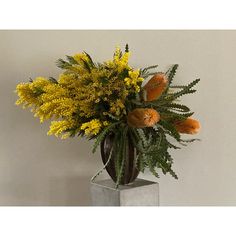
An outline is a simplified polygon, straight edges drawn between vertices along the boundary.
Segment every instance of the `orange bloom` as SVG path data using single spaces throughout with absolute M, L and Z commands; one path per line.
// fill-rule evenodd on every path
M 156 110 L 147 108 L 137 108 L 132 111 L 128 113 L 127 121 L 129 126 L 136 128 L 152 127 L 153 126 L 160 120 L 160 116 L 158 112 Z
M 152 77 L 144 87 L 144 89 L 146 92 L 146 101 L 151 101 L 155 100 L 164 92 L 167 87 L 168 83 L 168 81 L 164 73 L 158 73 Z
M 187 118 L 187 119 L 183 121 L 179 121 L 175 122 L 174 127 L 175 125 L 175 127 L 179 133 L 192 134 L 196 134 L 198 133 L 200 129 L 200 125 L 199 121 L 196 120 L 191 118 Z

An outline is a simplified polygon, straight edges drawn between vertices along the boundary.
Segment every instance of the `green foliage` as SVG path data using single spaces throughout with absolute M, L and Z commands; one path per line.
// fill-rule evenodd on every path
M 192 88 L 201 80 L 197 79 L 185 86 L 176 86 L 172 85 L 174 77 L 178 68 L 178 64 L 174 64 L 166 73 L 169 82 L 167 88 L 157 100 L 151 101 L 142 101 L 142 94 L 129 101 L 126 107 L 128 111 L 137 108 L 152 108 L 157 110 L 161 117 L 161 119 L 154 127 L 136 128 L 128 127 L 127 132 L 131 138 L 133 144 L 137 151 L 137 167 L 142 173 L 147 167 L 154 176 L 159 177 L 159 171 L 160 169 L 164 175 L 168 173 L 176 179 L 179 178 L 172 168 L 173 162 L 169 149 L 173 149 L 177 150 L 181 148 L 180 146 L 184 146 L 199 139 L 191 139 L 183 140 L 180 134 L 174 126 L 174 122 L 184 120 L 193 115 L 189 107 L 178 102 L 177 99 L 184 95 L 194 93 L 196 90 Z M 123 165 L 122 156 L 125 156 L 125 150 L 126 151 L 124 139 L 127 134 L 124 135 L 124 128 L 119 127 L 116 131 L 116 169 L 118 174 L 117 187 L 119 184 L 119 180 L 123 173 Z M 140 71 L 141 76 L 145 78 L 156 73 L 150 72 L 150 70 L 155 69 L 157 65 L 145 68 Z M 172 143 L 170 139 L 174 140 L 178 144 Z M 177 91 L 173 92 L 173 89 L 177 89 Z M 169 89 L 169 88 L 171 88 L 171 93 Z
M 182 112 L 189 112 L 190 110 L 187 106 L 175 103 L 169 103 L 171 104 L 167 104 L 166 103 L 165 108 L 170 108 L 172 110 L 176 110 Z
M 122 122 L 117 122 L 110 124 L 110 125 L 103 129 L 103 131 L 97 136 L 93 146 L 92 152 L 95 153 L 96 150 L 100 143 L 101 143 L 108 133 L 110 133 L 115 127 L 116 126 Z
M 176 63 L 165 73 L 168 83 L 164 79 L 162 82 L 154 81 L 154 85 L 149 88 L 141 87 L 141 82 L 143 79 L 156 74 L 156 69 L 158 65 L 149 66 L 140 70 L 133 69 L 128 63 L 128 53 L 123 59 L 121 49 L 115 51 L 115 59 L 102 63 L 94 63 L 92 59 L 88 53 L 84 52 L 75 56 L 66 56 L 65 60 L 59 59 L 56 63 L 59 68 L 63 69 L 64 78 L 57 81 L 54 77 L 49 77 L 48 81 L 44 78 L 39 78 L 34 81 L 30 78 L 30 83 L 26 84 L 20 84 L 17 88 L 20 98 L 16 103 L 26 106 L 33 106 L 33 112 L 43 121 L 47 119 L 55 120 L 57 122 L 52 123 L 49 133 L 57 136 L 64 133 L 62 137 L 86 136 L 89 139 L 96 139 L 92 150 L 93 154 L 106 136 L 111 134 L 114 135 L 114 141 L 110 155 L 102 170 L 99 171 L 94 178 L 106 167 L 113 157 L 114 161 L 116 173 L 116 187 L 120 184 L 125 168 L 125 159 L 127 155 L 127 145 L 130 145 L 130 139 L 137 152 L 137 156 L 135 162 L 139 170 L 143 172 L 147 167 L 155 177 L 159 177 L 160 170 L 165 174 L 170 173 L 174 178 L 178 178 L 172 168 L 173 160 L 168 149 L 180 149 L 179 145 L 185 146 L 189 143 L 193 142 L 198 139 L 183 140 L 180 134 L 177 130 L 177 121 L 183 121 L 194 114 L 189 107 L 180 103 L 178 99 L 184 95 L 196 93 L 194 87 L 201 79 L 197 79 L 186 85 L 172 85 L 178 66 Z M 127 122 L 129 112 L 137 108 L 150 108 L 154 109 L 153 114 L 157 111 L 161 118 L 156 125 L 149 128 L 146 122 L 137 127 L 146 127 L 144 128 L 137 128 L 129 127 Z M 161 86 L 156 100 L 150 101 L 146 101 L 150 90 L 155 92 L 155 86 Z M 147 121 L 150 119 L 148 112 L 141 119 L 137 116 L 134 120 Z M 128 43 L 125 48 L 125 53 L 129 52 Z M 43 106 L 46 102 L 47 106 Z
M 138 167 L 140 171 L 144 172 L 145 168 L 149 168 L 149 169 L 154 176 L 159 177 L 157 169 L 160 168 L 164 174 L 169 173 L 174 177 L 177 178 L 177 176 L 172 169 L 172 165 L 173 161 L 170 155 L 167 150 L 170 147 L 175 149 L 179 148 L 169 142 L 166 137 L 166 134 L 169 134 L 170 132 L 163 128 L 164 127 L 156 126 L 151 129 L 145 131 L 145 129 L 133 129 L 135 128 L 130 129 L 132 140 L 138 152 Z M 171 130 L 173 133 L 172 129 Z
M 177 64 L 173 65 L 173 67 L 165 74 L 167 74 L 169 86 L 171 85 L 174 77 L 178 68 L 178 64 Z
M 157 73 L 155 72 L 149 72 L 149 70 L 154 69 L 155 69 L 159 66 L 158 65 L 154 65 L 152 66 L 151 66 L 144 68 L 140 70 L 140 76 L 144 78 L 146 78 L 152 75 L 155 75 Z
M 151 101 L 144 101 L 142 95 L 143 91 L 138 95 L 126 103 L 127 111 L 137 108 L 152 108 L 157 110 L 161 117 L 161 119 L 154 127 L 136 128 L 128 127 L 127 123 L 122 123 L 115 127 L 115 129 L 109 128 L 96 139 L 95 148 L 112 129 L 115 136 L 114 145 L 113 149 L 115 158 L 115 166 L 117 177 L 116 187 L 120 184 L 121 177 L 124 173 L 124 158 L 126 155 L 127 135 L 129 135 L 132 141 L 133 146 L 137 149 L 137 168 L 143 173 L 147 167 L 154 176 L 159 177 L 159 169 L 164 174 L 169 174 L 176 179 L 179 178 L 172 168 L 173 163 L 173 159 L 170 154 L 169 149 L 173 149 L 177 150 L 181 148 L 180 146 L 184 146 L 199 139 L 193 139 L 183 140 L 180 134 L 176 129 L 173 122 L 184 120 L 193 115 L 189 107 L 178 102 L 177 99 L 184 95 L 194 93 L 196 90 L 192 88 L 201 80 L 197 79 L 185 86 L 176 86 L 172 85 L 174 77 L 178 68 L 178 64 L 174 64 L 166 73 L 168 81 L 168 86 L 161 96 L 157 100 Z M 146 78 L 157 73 L 150 71 L 157 68 L 157 64 L 140 70 L 140 76 Z M 115 117 L 111 115 L 110 118 L 115 122 L 119 121 L 120 117 Z M 177 143 L 172 143 L 170 139 L 174 140 Z
M 143 173 L 147 167 L 155 177 L 159 178 L 160 175 L 159 170 L 164 174 L 169 174 L 178 180 L 178 177 L 172 168 L 173 163 L 173 159 L 170 154 L 169 149 L 180 149 L 179 145 L 184 146 L 199 139 L 193 139 L 183 140 L 180 134 L 176 129 L 172 122 L 184 120 L 193 115 L 189 107 L 178 102 L 177 99 L 184 95 L 194 93 L 196 90 L 192 88 L 200 81 L 197 79 L 185 86 L 178 86 L 172 85 L 174 77 L 178 68 L 178 64 L 174 64 L 166 73 L 168 81 L 168 87 L 158 99 L 153 101 L 143 101 L 142 91 L 133 98 L 129 100 L 127 100 L 125 105 L 128 112 L 136 108 L 152 108 L 157 110 L 162 119 L 153 127 L 139 128 L 133 128 L 128 126 L 125 120 L 108 113 L 108 116 L 111 119 L 112 123 L 108 126 L 97 136 L 91 138 L 95 138 L 95 142 L 93 148 L 93 154 L 97 148 L 107 135 L 113 132 L 114 136 L 113 145 L 108 159 L 103 168 L 91 179 L 93 180 L 104 170 L 111 160 L 111 158 L 114 158 L 116 177 L 116 187 L 118 187 L 124 174 L 125 164 L 125 158 L 127 154 L 127 142 L 128 134 L 131 139 L 133 145 L 137 151 L 136 167 Z M 70 71 L 77 63 L 73 57 L 67 56 L 67 61 L 59 59 L 57 63 L 59 67 Z M 150 70 L 157 69 L 157 65 L 153 65 L 140 70 L 140 76 L 146 78 L 157 73 Z M 90 56 L 85 52 L 84 52 L 89 60 L 86 61 L 82 60 L 83 64 L 83 67 L 90 71 L 95 65 Z M 107 78 L 100 78 L 100 82 L 106 86 Z M 70 129 L 71 136 L 76 135 L 76 130 Z M 127 72 L 124 70 L 122 77 L 126 77 Z M 170 142 L 170 138 L 174 141 L 180 145 Z M 50 81 L 56 83 L 56 80 L 50 78 Z M 126 53 L 129 50 L 128 45 L 126 47 Z M 116 76 L 116 74 L 112 74 L 111 77 Z M 97 104 L 98 107 L 103 104 Z M 178 89 L 174 91 L 174 93 L 172 89 Z
M 88 53 L 84 51 L 84 53 L 87 57 L 89 59 L 88 66 L 91 67 L 95 67 L 95 63 L 93 61 L 91 57 Z
M 197 79 L 195 80 L 183 88 L 183 89 L 179 91 L 168 95 L 166 98 L 168 101 L 172 101 L 186 94 L 196 93 L 195 92 L 197 91 L 192 89 L 200 80 L 201 79 Z
M 120 137 L 119 142 L 116 142 L 117 146 L 118 147 L 116 151 L 117 151 L 116 162 L 116 173 L 117 179 L 116 186 L 117 188 L 120 183 L 120 181 L 124 171 L 124 166 L 126 154 L 127 149 L 126 144 L 127 146 L 127 138 L 128 126 L 124 126 L 123 128 L 122 126 L 119 133 Z
M 58 59 L 56 62 L 57 67 L 58 67 L 62 69 L 69 69 L 71 66 L 71 64 L 62 59 Z
M 51 77 L 50 76 L 48 80 L 53 83 L 58 84 L 58 82 L 55 78 Z
M 68 61 L 71 65 L 78 64 L 78 62 L 73 58 L 75 57 L 69 56 L 67 55 L 66 57 Z

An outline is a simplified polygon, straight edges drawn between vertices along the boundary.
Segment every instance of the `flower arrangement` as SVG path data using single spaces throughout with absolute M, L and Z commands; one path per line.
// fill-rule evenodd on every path
M 90 56 L 85 52 L 71 56 L 67 56 L 66 60 L 59 59 L 56 65 L 64 71 L 58 79 L 38 77 L 25 83 L 17 84 L 16 91 L 19 97 L 15 104 L 29 107 L 34 114 L 41 121 L 52 120 L 48 134 L 63 138 L 78 136 L 85 136 L 89 139 L 95 139 L 93 153 L 100 144 L 105 167 L 117 185 L 131 182 L 136 178 L 139 171 L 144 171 L 146 167 L 158 178 L 158 168 L 165 174 L 170 173 L 174 178 L 178 177 L 172 169 L 173 160 L 169 152 L 170 148 L 177 149 L 181 148 L 176 143 L 184 145 L 197 139 L 183 140 L 180 133 L 191 134 L 196 134 L 200 127 L 199 122 L 190 117 L 194 114 L 187 106 L 181 104 L 178 99 L 185 94 L 193 94 L 196 90 L 192 88 L 200 81 L 197 79 L 187 85 L 181 86 L 172 84 L 178 65 L 173 65 L 166 73 L 153 71 L 157 66 L 152 66 L 142 69 L 133 69 L 128 62 L 130 54 L 127 44 L 124 53 L 117 47 L 114 53 L 113 59 L 102 63 L 95 63 Z M 149 81 L 143 86 L 145 80 Z M 128 174 L 132 172 L 132 177 Z

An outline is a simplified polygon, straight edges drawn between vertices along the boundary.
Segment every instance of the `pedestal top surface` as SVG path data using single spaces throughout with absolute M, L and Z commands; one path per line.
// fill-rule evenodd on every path
M 110 179 L 104 179 L 106 180 L 102 180 L 90 183 L 99 186 L 104 187 L 115 190 L 123 190 L 140 187 L 155 184 L 157 184 L 157 182 L 150 181 L 148 180 L 140 179 L 136 179 L 133 183 L 126 185 L 121 185 L 116 189 L 116 184 Z

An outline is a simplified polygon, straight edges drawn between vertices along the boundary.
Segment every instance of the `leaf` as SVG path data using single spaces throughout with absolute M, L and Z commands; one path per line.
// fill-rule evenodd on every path
M 173 88 L 182 89 L 186 87 L 187 86 L 177 85 L 172 85 L 168 87 Z
M 172 82 L 177 70 L 179 65 L 177 64 L 173 65 L 173 67 L 169 70 L 171 71 L 167 72 L 167 76 L 169 84 L 169 86 L 170 86 Z
M 56 62 L 56 66 L 62 69 L 67 69 L 71 67 L 71 64 L 67 62 L 62 59 L 58 59 Z
M 127 138 L 128 126 L 125 126 L 125 127 L 121 129 L 121 139 L 117 141 L 121 143 L 120 144 L 118 152 L 119 155 L 117 159 L 118 163 L 121 166 L 118 166 L 117 178 L 116 185 L 116 189 L 119 185 L 122 177 L 124 169 L 124 165 L 126 157 L 127 146 Z
M 92 152 L 95 153 L 96 150 L 98 146 L 103 140 L 108 133 L 109 132 L 117 125 L 121 122 L 117 122 L 115 123 L 114 123 L 110 125 L 103 129 L 103 130 L 96 138 L 96 140 L 93 146 Z
M 191 143 L 195 141 L 201 141 L 201 139 L 195 138 L 193 139 L 185 139 L 187 140 L 180 139 L 181 142 L 186 143 Z
M 112 119 L 112 120 L 119 121 L 120 119 L 120 118 L 113 115 L 109 113 L 106 115 Z
M 78 63 L 74 58 L 74 57 L 66 55 L 66 57 L 69 62 L 69 63 L 73 65 L 74 64 L 78 64 Z
M 188 94 L 196 92 L 196 90 L 191 90 L 191 88 L 197 84 L 200 80 L 201 79 L 197 79 L 195 80 L 189 84 L 184 88 L 182 90 L 172 94 L 168 94 L 167 96 L 169 97 L 165 98 L 170 101 L 172 101 L 178 98 L 179 97 L 185 95 L 183 94 Z
M 83 53 L 86 55 L 89 60 L 89 63 L 91 67 L 95 67 L 95 65 L 91 57 L 88 53 L 84 51 Z
M 171 169 L 170 168 L 169 172 L 171 175 L 172 176 L 176 179 L 178 179 L 178 177 L 176 173 Z
M 163 120 L 168 120 L 168 122 L 169 122 L 176 120 L 180 120 L 178 121 L 184 120 L 189 117 L 190 117 L 195 113 L 193 112 L 188 112 L 178 113 L 172 110 L 173 111 L 171 111 L 167 109 L 161 108 L 157 110 L 159 111 L 161 118 L 162 116 Z M 182 111 L 177 111 L 180 112 Z
M 173 143 L 168 142 L 168 146 L 171 148 L 176 149 L 181 149 L 181 148 L 177 146 L 172 144 Z
M 53 83 L 58 84 L 58 82 L 55 78 L 51 77 L 50 76 L 48 80 Z
M 157 65 L 154 65 L 147 67 L 141 70 L 144 72 L 148 71 L 148 70 L 157 68 L 159 66 Z
M 154 65 L 152 66 L 151 66 L 144 68 L 140 70 L 140 76 L 144 78 L 146 78 L 152 75 L 154 75 L 158 72 L 148 72 L 149 70 L 154 69 L 158 67 L 158 65 Z
M 136 129 L 137 134 L 140 139 L 142 142 L 144 147 L 146 147 L 148 144 L 148 142 L 146 138 L 145 134 L 143 130 L 139 128 L 140 129 Z
M 180 110 L 184 112 L 187 112 L 191 110 L 187 107 L 187 106 L 175 103 L 171 103 L 169 104 L 165 104 L 165 106 L 163 107 L 170 108 Z
M 167 130 L 169 131 L 168 133 L 178 141 L 180 141 L 180 135 L 174 126 L 170 123 L 163 120 L 161 120 L 160 122 L 159 120 L 159 125 L 160 125 L 165 129 L 163 130 Z
M 84 63 L 83 64 L 85 69 L 89 72 L 91 72 L 91 69 L 89 63 L 83 59 L 80 60 Z

